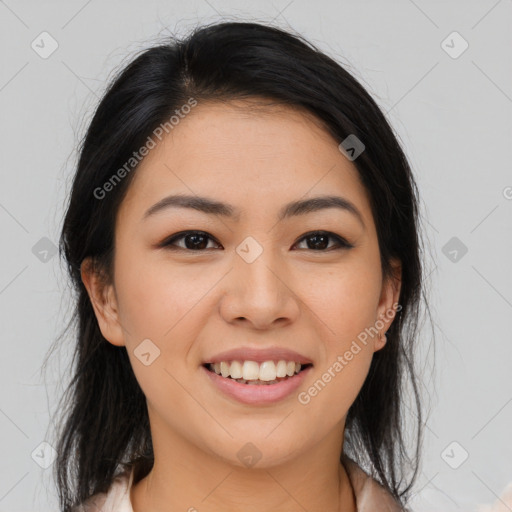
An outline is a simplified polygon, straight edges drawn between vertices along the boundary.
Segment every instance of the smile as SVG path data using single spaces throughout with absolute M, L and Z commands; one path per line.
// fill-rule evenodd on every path
M 261 385 L 271 385 L 293 376 L 309 365 L 308 364 L 302 365 L 298 362 L 281 360 L 275 362 L 271 360 L 260 363 L 253 361 L 238 361 L 236 360 L 231 362 L 227 361 L 223 361 L 219 363 L 211 363 L 206 365 L 207 369 L 225 378 L 231 378 L 237 382 L 242 383 Z
M 263 405 L 272 404 L 290 397 L 295 390 L 300 386 L 313 367 L 312 364 L 301 365 L 300 363 L 293 363 L 294 367 L 292 375 L 287 374 L 283 377 L 277 377 L 278 368 L 281 376 L 283 369 L 283 364 L 279 362 L 269 361 L 259 364 L 253 361 L 237 362 L 243 371 L 240 378 L 232 378 L 231 369 L 235 360 L 223 367 L 225 376 L 222 375 L 220 367 L 221 363 L 208 363 L 201 366 L 209 381 L 216 391 L 220 391 L 224 396 L 249 405 Z M 240 375 L 239 368 L 235 364 L 234 375 Z M 262 370 L 264 378 L 269 380 L 260 379 Z M 243 373 L 246 367 L 248 373 Z M 287 367 L 289 362 L 285 362 Z M 273 363 L 268 365 L 264 363 Z M 291 372 L 291 363 L 289 367 Z M 246 376 L 252 378 L 244 378 Z

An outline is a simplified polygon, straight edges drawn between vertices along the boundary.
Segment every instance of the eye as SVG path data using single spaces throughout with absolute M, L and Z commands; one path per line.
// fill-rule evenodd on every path
M 212 241 L 216 244 L 221 247 L 208 233 L 201 231 L 186 231 L 174 235 L 160 244 L 159 247 L 164 247 L 170 250 L 177 250 L 202 251 L 208 248 L 208 242 Z M 312 243 L 308 243 L 306 249 L 323 252 L 327 250 L 350 249 L 354 246 L 341 237 L 331 232 L 323 231 L 316 231 L 305 234 L 299 241 L 305 240 Z M 336 242 L 333 247 L 328 245 L 330 239 Z M 183 240 L 184 245 L 178 245 L 176 241 Z
M 330 232 L 324 231 L 314 231 L 316 232 L 311 232 L 303 236 L 300 240 L 305 240 L 312 241 L 312 243 L 306 244 L 310 247 L 305 248 L 315 251 L 325 252 L 325 249 L 330 250 L 345 249 L 349 249 L 355 246 L 349 243 L 341 237 Z M 337 242 L 334 246 L 329 248 L 329 239 L 333 239 Z
M 179 233 L 165 240 L 160 246 L 172 250 L 181 249 L 195 251 L 201 251 L 206 248 L 208 244 L 208 240 L 214 240 L 208 233 L 200 231 L 184 231 L 186 232 Z M 179 246 L 175 245 L 176 241 L 183 239 L 185 246 Z

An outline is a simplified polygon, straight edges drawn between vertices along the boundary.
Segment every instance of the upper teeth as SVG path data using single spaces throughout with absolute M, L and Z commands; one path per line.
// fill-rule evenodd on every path
M 241 362 L 236 360 L 231 362 L 224 362 L 210 364 L 210 368 L 218 374 L 220 374 L 224 377 L 230 377 L 234 379 L 256 380 L 267 381 L 271 381 L 281 377 L 292 376 L 301 370 L 301 364 L 291 361 L 280 360 L 276 363 L 272 360 L 264 362 L 260 364 L 253 361 L 247 361 Z

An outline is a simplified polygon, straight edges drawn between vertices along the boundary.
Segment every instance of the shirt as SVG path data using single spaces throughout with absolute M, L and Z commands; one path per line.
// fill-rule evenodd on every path
M 357 512 L 403 512 L 404 510 L 391 494 L 378 482 L 362 470 L 357 463 L 344 455 L 343 462 L 355 494 Z M 88 499 L 73 512 L 133 512 L 130 497 L 130 491 L 133 480 L 133 469 L 132 471 L 119 474 L 114 479 L 107 493 L 98 493 Z

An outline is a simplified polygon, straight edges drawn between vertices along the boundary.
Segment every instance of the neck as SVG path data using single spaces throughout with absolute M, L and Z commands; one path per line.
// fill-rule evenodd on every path
M 356 512 L 356 504 L 349 476 L 339 459 L 343 440 L 343 429 L 341 428 L 306 451 L 301 451 L 300 456 L 275 464 L 266 464 L 263 456 L 253 467 L 244 467 L 211 454 L 167 431 L 165 436 L 153 436 L 155 461 L 152 469 L 146 477 L 132 486 L 130 497 L 134 512 L 146 511 L 159 512 L 178 510 L 194 512 L 260 512 L 264 511 L 281 512 L 296 512 L 306 510 L 327 510 L 349 512 Z

